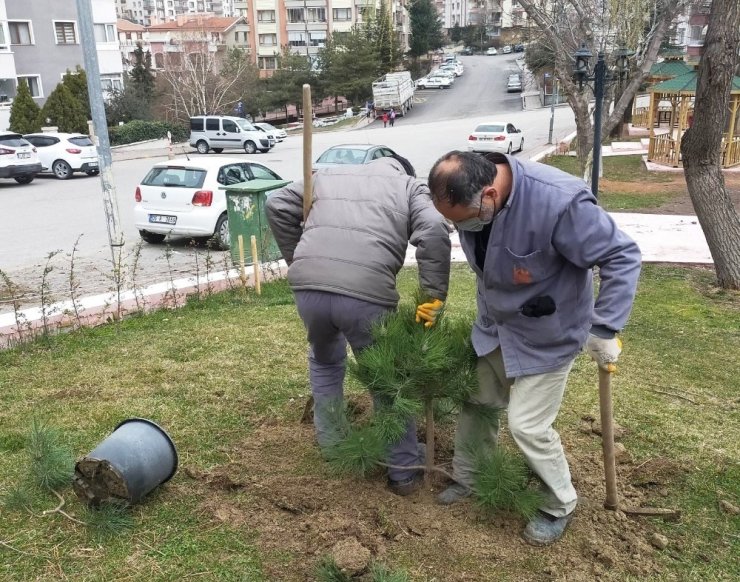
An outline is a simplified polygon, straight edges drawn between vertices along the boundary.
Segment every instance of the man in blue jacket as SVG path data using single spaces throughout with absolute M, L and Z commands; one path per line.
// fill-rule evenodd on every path
M 602 368 L 613 371 L 622 346 L 616 335 L 626 323 L 636 291 L 641 261 L 638 247 L 597 204 L 596 199 L 583 181 L 552 167 L 499 154 L 482 155 L 454 150 L 437 161 L 429 174 L 429 186 L 435 207 L 458 227 L 462 248 L 477 277 L 477 316 L 471 338 L 478 357 L 479 392 L 474 396 L 475 403 L 508 409 L 508 423 L 512 437 L 543 484 L 546 499 L 538 515 L 529 522 L 523 533 L 525 540 L 534 545 L 547 545 L 561 538 L 576 508 L 577 498 L 560 438 L 552 426 L 561 404 L 568 375 L 577 354 L 584 347 Z M 439 503 L 450 504 L 470 495 L 475 475 L 471 447 L 489 450 L 496 444 L 498 428 L 463 406 L 457 426 L 453 471 L 456 482 L 440 494 Z M 600 289 L 594 303 L 592 267 L 599 267 Z

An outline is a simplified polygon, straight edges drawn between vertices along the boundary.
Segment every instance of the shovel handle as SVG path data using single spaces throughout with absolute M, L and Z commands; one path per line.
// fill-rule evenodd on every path
M 612 403 L 611 386 L 611 373 L 599 367 L 599 387 L 602 442 L 606 488 L 606 498 L 603 506 L 608 510 L 618 510 L 618 496 L 616 478 Z

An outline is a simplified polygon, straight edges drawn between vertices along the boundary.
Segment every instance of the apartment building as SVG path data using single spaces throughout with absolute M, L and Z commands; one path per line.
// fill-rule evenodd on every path
M 234 15 L 234 0 L 115 0 L 116 9 L 118 18 L 124 19 L 147 26 L 174 20 L 179 16 L 190 14 L 210 13 L 216 16 L 230 17 Z
M 444 11 L 443 24 L 444 28 L 449 29 L 456 26 L 463 27 L 468 26 L 469 0 L 446 0 L 444 7 Z
M 136 49 L 138 44 L 141 44 L 144 51 L 151 51 L 146 27 L 140 24 L 132 22 L 128 20 L 119 19 L 117 22 L 117 27 L 119 43 L 122 61 L 127 71 L 134 63 L 134 58 L 133 54 Z
M 0 0 L 0 102 L 7 102 L 15 95 L 18 79 L 25 79 L 36 102 L 41 106 L 66 72 L 84 64 L 75 3 L 56 0 L 35 0 L 28 2 Z M 92 0 L 92 8 L 96 45 L 100 71 L 100 80 L 103 91 L 122 87 L 122 75 L 123 71 L 116 29 L 116 12 L 113 0 Z
M 518 32 L 527 25 L 527 13 L 517 0 L 471 0 L 468 15 L 468 25 L 475 25 L 483 24 L 486 28 L 486 34 L 491 39 L 500 39 L 506 43 L 518 39 Z
M 252 51 L 249 40 L 250 29 L 244 17 L 229 18 L 204 15 L 181 15 L 174 21 L 161 23 L 146 27 L 145 40 L 152 55 L 152 64 L 155 69 L 162 69 L 169 66 L 177 66 L 185 58 L 192 58 L 205 52 L 212 54 L 234 48 L 239 48 L 251 55 Z

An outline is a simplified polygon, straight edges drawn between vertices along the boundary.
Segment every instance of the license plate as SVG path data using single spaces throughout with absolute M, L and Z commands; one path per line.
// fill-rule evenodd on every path
M 487 136 L 483 136 L 479 138 L 482 141 L 491 141 L 492 139 L 492 138 Z
M 97 161 L 95 162 L 88 162 L 88 166 L 92 167 L 96 167 L 98 166 L 98 162 Z
M 21 152 L 17 154 L 18 159 L 28 159 L 32 156 L 30 155 L 32 154 L 28 153 Z
M 149 223 L 159 223 L 164 224 L 175 225 L 177 220 L 177 216 L 159 215 L 149 214 Z

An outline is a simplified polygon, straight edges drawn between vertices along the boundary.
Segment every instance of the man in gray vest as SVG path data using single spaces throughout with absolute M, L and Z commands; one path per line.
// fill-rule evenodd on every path
M 417 308 L 417 321 L 428 326 L 433 325 L 447 295 L 450 266 L 449 230 L 444 219 L 433 207 L 428 188 L 416 179 L 411 163 L 399 156 L 381 158 L 365 165 L 343 165 L 321 170 L 314 176 L 313 201 L 307 221 L 303 224 L 303 181 L 296 182 L 271 194 L 267 202 L 267 218 L 283 257 L 289 265 L 288 280 L 293 290 L 298 311 L 307 329 L 309 345 L 309 372 L 314 404 L 314 422 L 318 443 L 323 448 L 337 441 L 343 406 L 343 388 L 347 342 L 355 353 L 372 343 L 371 324 L 395 309 L 399 299 L 395 277 L 403 265 L 409 242 L 416 247 L 420 286 L 429 299 Z M 417 441 L 415 424 L 412 419 L 407 425 L 404 437 L 390 448 L 388 464 L 399 467 L 423 464 Z M 389 487 L 395 494 L 408 495 L 420 486 L 422 474 L 415 470 L 390 468 Z
M 534 545 L 547 545 L 561 538 L 576 508 L 577 498 L 559 436 L 552 426 L 561 404 L 568 376 L 575 357 L 584 346 L 600 367 L 613 372 L 622 346 L 616 335 L 626 323 L 635 295 L 642 260 L 637 246 L 597 204 L 596 199 L 583 181 L 550 166 L 498 154 L 482 155 L 454 150 L 437 161 L 430 172 L 429 185 L 435 207 L 458 227 L 462 249 L 477 277 L 478 316 L 472 331 L 472 341 L 478 356 L 479 391 L 474 397 L 475 403 L 508 409 L 508 423 L 512 437 L 543 484 L 545 499 L 539 514 L 530 521 L 523 532 L 525 540 Z M 470 495 L 475 473 L 469 447 L 480 447 L 483 453 L 495 446 L 499 429 L 463 407 L 457 425 L 453 471 L 456 482 L 438 496 L 439 503 L 450 504 Z M 594 303 L 592 267 L 599 267 L 600 289 Z

